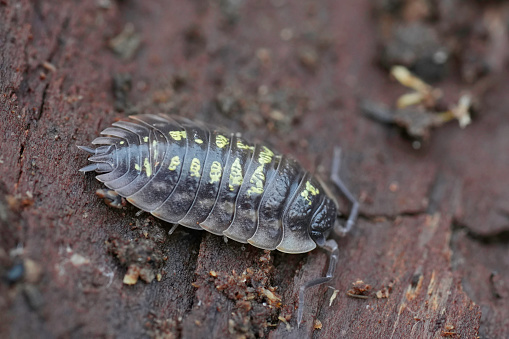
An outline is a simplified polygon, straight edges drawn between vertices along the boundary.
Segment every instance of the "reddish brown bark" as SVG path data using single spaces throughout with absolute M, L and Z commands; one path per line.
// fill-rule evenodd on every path
M 436 129 L 421 149 L 416 151 L 395 127 L 381 125 L 362 116 L 357 102 L 366 99 L 392 104 L 405 90 L 377 65 L 383 22 L 368 0 L 287 2 L 283 1 L 20 1 L 0 1 L 0 274 L 0 337 L 185 337 L 317 337 L 372 338 L 505 337 L 509 335 L 509 219 L 509 135 L 505 27 L 499 29 L 499 38 L 462 41 L 459 48 L 491 62 L 492 74 L 466 85 L 454 63 L 439 87 L 444 88 L 446 102 L 455 102 L 463 88 L 472 90 L 481 103 L 473 124 L 462 130 L 454 122 Z M 100 185 L 91 175 L 83 176 L 76 170 L 86 164 L 86 156 L 75 147 L 87 144 L 115 119 L 137 112 L 177 113 L 242 132 L 250 139 L 267 142 L 299 159 L 307 167 L 326 176 L 333 147 L 340 146 L 344 154 L 342 177 L 362 203 L 361 215 L 354 231 L 339 241 L 341 253 L 336 276 L 328 285 L 307 291 L 304 323 L 297 329 L 294 310 L 300 284 L 324 273 L 327 262 L 326 254 L 318 251 L 302 255 L 266 254 L 261 250 L 200 232 L 181 228 L 169 237 L 164 232 L 170 226 L 146 215 L 135 217 L 136 209 L 111 210 L 93 195 Z M 506 4 L 471 4 L 463 15 L 498 23 Z M 135 267 L 149 271 L 133 287 L 122 283 L 128 267 L 139 258 L 152 259 Z M 345 294 L 358 279 L 371 286 L 367 299 L 354 298 Z M 438 23 L 459 23 L 452 17 L 442 17 Z M 491 90 L 484 95 L 484 79 L 490 79 Z M 276 301 L 271 310 L 269 290 Z

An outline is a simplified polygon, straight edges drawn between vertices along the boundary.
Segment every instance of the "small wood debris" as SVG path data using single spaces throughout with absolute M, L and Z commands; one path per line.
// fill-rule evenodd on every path
M 134 285 L 140 279 L 147 283 L 151 283 L 155 278 L 159 282 L 165 273 L 164 268 L 167 258 L 160 245 L 164 240 L 164 230 L 153 225 L 148 218 L 145 222 L 137 221 L 139 225 L 136 229 L 137 236 L 131 239 L 121 239 L 114 236 L 106 241 L 107 251 L 117 258 L 122 265 L 127 267 L 127 271 L 123 279 L 123 283 L 127 285 Z M 144 235 L 148 229 L 148 238 Z
M 392 182 L 389 187 L 389 190 L 392 192 L 397 192 L 399 189 L 399 184 L 396 182 Z
M 376 292 L 376 297 L 379 299 L 385 298 L 389 298 L 393 285 L 393 281 L 386 286 L 383 287 L 383 288 Z
M 57 70 L 55 66 L 51 63 L 47 61 L 43 61 L 45 62 L 42 62 L 42 67 L 51 72 L 55 72 Z
M 128 270 L 123 279 L 123 283 L 127 285 L 134 285 L 137 283 L 140 273 L 140 268 L 134 265 L 130 265 L 128 268 Z
M 352 288 L 345 293 L 349 296 L 354 298 L 367 299 L 369 296 L 371 288 L 371 285 L 367 284 L 363 281 L 362 280 L 358 280 L 352 284 Z
M 284 317 L 280 316 L 278 316 L 278 320 L 279 320 L 286 325 L 286 327 L 287 331 L 291 331 L 292 328 L 288 322 Z
M 441 332 L 441 336 L 444 337 L 460 337 L 460 335 L 454 331 L 455 327 L 454 325 L 450 324 L 446 324 L 445 326 L 445 330 L 442 330 Z

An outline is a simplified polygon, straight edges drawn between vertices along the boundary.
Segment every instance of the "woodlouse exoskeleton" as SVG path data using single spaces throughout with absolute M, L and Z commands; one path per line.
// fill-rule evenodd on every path
M 210 129 L 204 124 L 179 117 L 148 115 L 131 116 L 135 122 L 119 121 L 100 133 L 105 136 L 96 138 L 91 144 L 101 145 L 95 149 L 83 146 L 78 147 L 94 155 L 88 159 L 94 163 L 79 170 L 83 172 L 95 171 L 101 173 L 95 177 L 113 191 L 110 197 L 124 197 L 135 206 L 163 220 L 195 229 L 201 229 L 261 248 L 289 253 L 306 253 L 319 246 L 330 252 L 329 266 L 326 276 L 308 282 L 300 288 L 298 318 L 299 325 L 303 314 L 304 291 L 309 287 L 327 282 L 333 277 L 339 252 L 336 241 L 328 238 L 331 231 L 341 234 L 350 230 L 357 216 L 358 204 L 339 178 L 339 150 L 335 151 L 331 180 L 353 205 L 345 227 L 341 226 L 338 220 L 338 202 L 322 182 L 289 157 L 278 155 L 265 146 L 251 144 L 236 134 Z

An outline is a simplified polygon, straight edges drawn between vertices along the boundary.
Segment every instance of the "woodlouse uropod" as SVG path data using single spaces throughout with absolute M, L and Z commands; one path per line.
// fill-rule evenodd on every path
M 306 253 L 319 246 L 329 251 L 329 266 L 326 276 L 308 282 L 299 288 L 298 325 L 302 321 L 304 292 L 307 288 L 327 282 L 333 277 L 339 253 L 336 241 L 328 238 L 332 230 L 339 234 L 348 232 L 354 223 L 358 210 L 358 203 L 339 178 L 339 148 L 335 151 L 331 180 L 353 205 L 345 227 L 340 224 L 338 218 L 338 202 L 322 182 L 289 157 L 276 154 L 264 145 L 252 144 L 235 134 L 222 132 L 208 127 L 202 123 L 175 116 L 145 114 L 130 117 L 136 122 L 119 121 L 101 132 L 101 136 L 91 142 L 98 148 L 78 147 L 94 155 L 87 159 L 94 163 L 80 169 L 81 173 L 93 171 L 100 173 L 95 177 L 111 190 L 110 198 L 124 197 L 135 206 L 165 221 L 195 229 L 200 229 L 260 248 L 288 253 Z

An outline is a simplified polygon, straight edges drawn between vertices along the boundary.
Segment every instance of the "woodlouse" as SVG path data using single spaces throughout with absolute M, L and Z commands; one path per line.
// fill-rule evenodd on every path
M 328 238 L 332 230 L 340 234 L 349 232 L 357 216 L 358 204 L 339 178 L 339 150 L 335 151 L 331 180 L 353 205 L 345 227 L 341 226 L 338 220 L 338 202 L 323 183 L 291 158 L 276 154 L 266 146 L 249 143 L 237 134 L 227 133 L 208 127 L 202 123 L 175 116 L 143 114 L 130 117 L 136 122 L 118 121 L 100 133 L 105 136 L 96 138 L 91 144 L 100 146 L 94 149 L 82 145 L 78 148 L 93 154 L 88 160 L 94 163 L 80 169 L 81 173 L 93 171 L 100 173 L 95 177 L 114 192 L 106 194 L 112 199 L 124 197 L 135 206 L 163 220 L 195 229 L 200 229 L 260 248 L 288 253 L 306 253 L 319 246 L 330 253 L 328 270 L 326 276 L 308 282 L 300 288 L 298 319 L 300 325 L 303 313 L 304 291 L 309 287 L 327 282 L 333 277 L 339 252 L 336 241 Z

